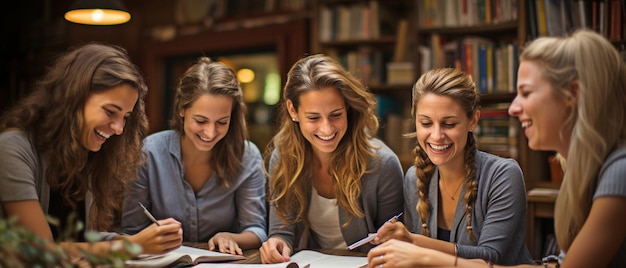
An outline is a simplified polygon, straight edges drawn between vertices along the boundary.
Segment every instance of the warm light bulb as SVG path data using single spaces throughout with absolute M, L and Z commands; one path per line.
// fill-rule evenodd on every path
M 80 9 L 78 10 L 74 10 L 68 11 L 65 15 L 65 19 L 72 22 L 81 24 L 92 25 L 113 25 L 118 24 L 125 23 L 129 21 L 131 17 L 129 13 L 125 11 L 118 10 L 100 9 Z
M 91 15 L 91 19 L 95 22 L 101 22 L 104 16 L 104 12 L 100 9 L 97 9 L 93 11 Z

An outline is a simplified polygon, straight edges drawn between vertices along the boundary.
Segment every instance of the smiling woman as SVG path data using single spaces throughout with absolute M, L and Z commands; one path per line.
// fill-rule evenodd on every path
M 86 230 L 110 231 L 117 227 L 123 196 L 141 161 L 140 143 L 147 130 L 147 120 L 144 110 L 144 98 L 148 90 L 137 67 L 131 62 L 122 48 L 98 44 L 89 44 L 70 51 L 58 58 L 32 92 L 4 115 L 0 124 L 0 155 L 4 156 L 0 164 L 0 182 L 3 186 L 0 190 L 0 217 L 16 217 L 18 223 L 48 241 L 61 240 L 61 245 L 72 255 L 80 255 L 82 251 L 105 255 L 112 250 L 113 242 L 85 243 L 84 229 L 72 237 L 63 237 L 61 231 L 74 229 L 68 219 L 70 215 L 77 215 L 77 220 L 86 224 Z M 172 219 L 169 226 L 133 236 L 125 236 L 129 241 L 140 244 L 147 252 L 162 253 L 180 245 L 180 225 Z M 57 226 L 47 222 L 46 217 L 57 218 L 61 224 Z M 102 240 L 122 237 L 112 233 L 103 234 Z M 166 242 L 150 244 L 147 238 L 155 238 Z M 62 237 L 76 242 L 62 241 Z
M 200 57 L 179 79 L 172 109 L 171 129 L 152 134 L 145 139 L 144 151 L 147 156 L 145 164 L 140 168 L 137 179 L 133 183 L 125 204 L 122 219 L 122 228 L 125 233 L 136 233 L 153 224 L 141 212 L 136 202 L 141 202 L 158 218 L 171 217 L 184 220 L 184 241 L 208 243 L 209 250 L 218 250 L 222 252 L 241 255 L 244 250 L 258 247 L 266 238 L 265 178 L 262 167 L 262 157 L 258 148 L 247 139 L 246 106 L 243 101 L 242 90 L 233 70 L 222 63 L 214 61 L 207 57 Z
M 294 64 L 289 72 L 278 112 L 280 127 L 266 151 L 269 164 L 270 239 L 261 246 L 260 253 L 263 263 L 274 263 L 287 261 L 294 248 L 327 248 L 342 249 L 374 232 L 390 218 L 402 211 L 402 170 L 398 157 L 381 141 L 373 137 L 378 129 L 374 97 L 362 84 L 331 57 L 319 54 L 302 58 Z M 373 246 L 369 244 L 356 249 L 363 253 Z

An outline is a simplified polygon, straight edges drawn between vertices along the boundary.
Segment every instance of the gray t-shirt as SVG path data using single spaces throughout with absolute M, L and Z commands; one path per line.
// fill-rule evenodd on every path
M 593 198 L 594 202 L 597 198 L 610 196 L 626 198 L 626 146 L 622 146 L 610 154 L 601 168 L 598 178 L 598 185 L 594 194 Z M 623 241 L 618 251 L 617 251 L 608 267 L 626 267 L 626 241 Z
M 50 194 L 50 188 L 45 178 L 45 166 L 29 137 L 25 131 L 12 130 L 0 133 L 0 155 L 2 159 L 0 162 L 0 202 L 32 200 L 38 200 L 44 213 L 48 214 Z M 90 208 L 93 201 L 93 197 L 89 191 L 86 196 L 85 205 L 85 215 L 89 215 Z M 100 232 L 102 240 L 109 240 L 117 235 L 114 233 Z M 0 218 L 6 218 L 7 216 L 3 206 L 0 206 Z M 89 222 L 86 226 L 87 231 L 91 229 Z

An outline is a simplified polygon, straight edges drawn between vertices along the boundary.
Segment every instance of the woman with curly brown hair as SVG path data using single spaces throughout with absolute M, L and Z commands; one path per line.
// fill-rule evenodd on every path
M 398 157 L 381 141 L 373 137 L 378 129 L 378 120 L 375 114 L 375 97 L 336 61 L 326 55 L 313 55 L 301 59 L 292 66 L 285 86 L 279 112 L 281 127 L 268 147 L 269 167 L 269 195 L 270 209 L 269 230 L 270 238 L 262 245 L 260 252 L 263 263 L 287 262 L 294 248 L 344 248 L 374 232 L 388 220 L 402 211 L 402 170 Z M 367 244 L 356 250 L 367 252 L 373 245 Z
M 71 253 L 78 254 L 82 249 L 97 254 L 107 254 L 118 242 L 107 241 L 91 244 L 85 243 L 84 232 L 80 232 L 74 237 L 63 237 L 62 232 L 75 226 L 66 220 L 73 218 L 87 225 L 85 230 L 111 231 L 118 227 L 122 201 L 131 179 L 135 177 L 141 158 L 141 142 L 147 130 L 147 120 L 144 110 L 144 98 L 147 92 L 147 88 L 139 71 L 122 48 L 98 44 L 89 44 L 72 50 L 58 58 L 30 94 L 5 113 L 0 124 L 0 154 L 4 158 L 0 163 L 0 197 L 1 201 L 0 216 L 4 218 L 15 217 L 18 223 L 45 239 L 60 241 L 60 245 Z M 171 218 L 160 222 L 160 226 L 154 225 L 134 236 L 124 236 L 110 233 L 102 239 L 126 239 L 142 246 L 146 253 L 164 253 L 181 245 L 181 224 Z M 47 215 L 60 220 L 60 225 L 48 224 Z
M 470 76 L 460 70 L 452 68 L 443 68 L 427 71 L 413 86 L 413 112 L 417 132 L 413 135 L 417 140 L 415 164 L 405 174 L 405 223 L 387 224 L 381 228 L 374 242 L 380 242 L 395 238 L 465 258 L 480 258 L 500 264 L 527 264 L 533 261 L 524 243 L 526 223 L 526 193 L 521 169 L 514 159 L 500 157 L 477 150 L 475 139 L 472 132 L 477 125 L 480 116 L 479 97 L 474 83 Z M 393 256 L 386 253 L 384 262 L 392 261 Z

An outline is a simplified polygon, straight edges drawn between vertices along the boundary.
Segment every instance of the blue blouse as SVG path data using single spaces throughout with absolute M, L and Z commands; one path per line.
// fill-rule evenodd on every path
M 183 240 L 191 242 L 203 242 L 207 241 L 218 232 L 226 232 L 239 233 L 248 231 L 254 233 L 262 243 L 267 239 L 266 222 L 265 187 L 266 179 L 263 169 L 263 161 L 260 151 L 253 143 L 246 141 L 243 159 L 243 168 L 239 176 L 233 179 L 229 188 L 222 186 L 214 173 L 196 194 L 192 188 L 184 179 L 184 167 L 181 156 L 180 135 L 173 130 L 166 130 L 148 136 L 144 141 L 144 151 L 146 155 L 146 162 L 139 170 L 138 178 L 133 183 L 124 204 L 122 220 L 122 231 L 127 234 L 135 234 L 152 223 L 144 214 L 137 202 L 142 202 L 158 220 L 171 217 L 182 223 L 183 235 Z

